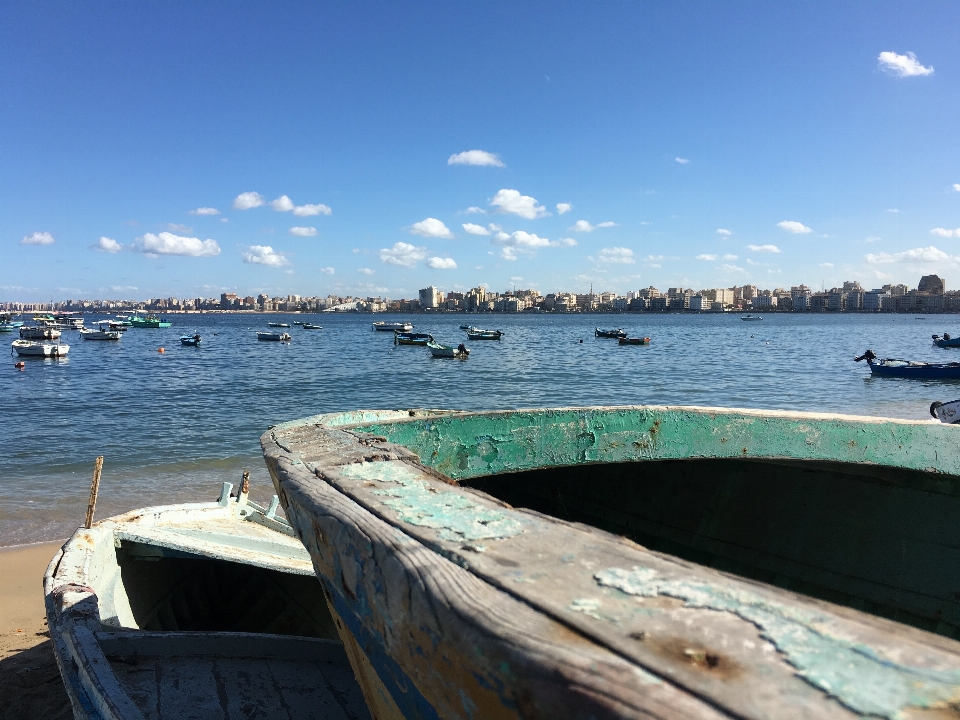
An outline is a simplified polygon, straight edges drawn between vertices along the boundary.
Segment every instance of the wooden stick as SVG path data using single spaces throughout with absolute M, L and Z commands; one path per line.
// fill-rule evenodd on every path
M 92 525 L 98 492 L 104 456 L 98 456 L 95 461 L 95 465 L 86 515 L 84 528 L 91 529 Z

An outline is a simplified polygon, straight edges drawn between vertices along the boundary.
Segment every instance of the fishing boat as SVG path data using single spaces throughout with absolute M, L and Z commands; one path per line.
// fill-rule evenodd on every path
M 433 357 L 438 358 L 458 358 L 465 359 L 470 355 L 470 350 L 462 343 L 457 346 L 447 345 L 430 340 L 426 344 Z
M 269 322 L 268 325 L 270 327 L 286 328 L 290 328 L 291 327 L 289 323 L 275 322 Z
M 134 316 L 117 316 L 117 322 L 120 322 L 123 326 L 128 327 L 132 327 L 132 322 L 130 318 Z
M 302 321 L 293 321 L 292 325 L 304 325 L 304 322 Z
M 161 318 L 157 315 L 151 314 L 144 317 L 136 315 L 130 317 L 129 321 L 132 327 L 139 328 L 167 328 L 171 327 L 171 322 Z
M 533 409 L 489 412 L 355 410 L 275 425 L 261 437 L 264 456 L 287 516 L 309 553 L 367 697 L 379 692 L 398 717 L 599 718 L 902 718 L 931 716 L 960 697 L 960 602 L 949 568 L 960 567 L 960 427 L 922 421 L 799 412 L 650 406 Z
M 290 334 L 286 333 L 266 332 L 259 331 L 256 333 L 258 341 L 269 341 L 286 342 L 292 339 Z
M 191 336 L 181 336 L 180 339 L 181 345 L 186 346 L 199 347 L 202 341 L 201 334 L 197 333 Z
M 376 321 L 372 323 L 373 330 L 378 331 L 391 332 L 395 331 L 404 332 L 409 332 L 413 330 L 414 326 L 411 322 L 398 322 Z
M 23 326 L 19 328 L 20 338 L 30 340 L 55 340 L 60 338 L 62 334 L 60 329 L 51 327 L 27 326 Z
M 302 325 L 303 329 L 308 330 L 321 330 L 322 326 L 304 322 Z
M 121 332 L 126 332 L 130 326 L 118 320 L 113 320 L 107 319 L 105 323 L 109 329 Z
M 70 346 L 66 344 L 37 341 L 33 341 L 20 339 L 13 341 L 12 348 L 19 356 L 30 357 L 60 357 L 68 354 Z
M 499 330 L 484 330 L 476 328 L 472 328 L 467 331 L 468 339 L 473 340 L 500 340 L 504 333 Z
M 949 333 L 944 333 L 942 337 L 936 334 L 932 335 L 933 344 L 941 348 L 951 348 L 960 347 L 960 338 L 952 338 Z
M 465 330 L 471 330 L 475 329 L 474 326 L 466 324 L 461 324 L 458 329 Z
M 595 328 L 595 337 L 600 338 L 611 338 L 616 339 L 626 337 L 627 334 L 621 329 L 607 329 Z
M 224 483 L 218 501 L 163 506 L 136 510 L 81 527 L 52 559 L 44 576 L 44 593 L 49 633 L 74 716 L 78 720 L 184 720 L 188 718 L 293 718 L 312 720 L 331 718 L 365 720 L 370 717 L 309 557 L 287 522 L 277 514 L 277 497 L 266 508 L 250 501 L 247 480 L 232 498 L 232 484 Z
M 123 334 L 119 331 L 107 329 L 105 325 L 98 330 L 88 329 L 80 329 L 80 336 L 85 340 L 112 341 L 119 341 Z
M 9 323 L 0 323 L 0 332 L 11 332 L 19 328 L 20 326 Z
M 872 350 L 867 350 L 864 354 L 854 359 L 855 363 L 866 360 L 873 375 L 885 377 L 893 377 L 919 379 L 960 379 L 960 362 L 944 363 L 930 363 L 892 358 L 878 359 Z
M 13 319 L 13 313 L 0 313 L 0 332 L 9 332 L 22 326 L 23 325 L 23 321 Z
M 650 337 L 621 337 L 618 341 L 619 345 L 649 345 L 651 341 Z
M 433 335 L 425 333 L 411 333 L 395 331 L 394 336 L 394 345 L 413 345 L 424 346 L 434 341 Z
M 741 321 L 760 321 L 763 319 L 762 316 L 753 316 L 751 313 L 745 316 L 741 316 Z

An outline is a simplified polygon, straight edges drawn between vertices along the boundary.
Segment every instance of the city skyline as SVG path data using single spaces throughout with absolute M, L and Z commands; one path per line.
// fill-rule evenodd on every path
M 72 8 L 40 3 L 8 8 L 0 32 L 0 85 L 7 99 L 0 111 L 6 182 L 0 200 L 0 302 L 46 302 L 76 297 L 301 293 L 404 297 L 431 283 L 463 291 L 475 286 L 587 289 L 591 283 L 619 293 L 638 287 L 835 286 L 853 279 L 867 287 L 914 282 L 924 274 L 954 275 L 960 264 L 960 155 L 954 128 L 960 105 L 960 53 L 950 29 L 960 24 L 960 8 L 948 5 L 841 7 L 815 3 L 730 7 L 699 3 L 670 6 L 602 5 L 377 6 L 377 12 L 346 6 L 161 6 Z

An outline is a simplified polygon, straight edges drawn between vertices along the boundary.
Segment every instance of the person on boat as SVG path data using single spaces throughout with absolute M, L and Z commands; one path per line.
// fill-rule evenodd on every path
M 858 357 L 854 358 L 854 362 L 859 362 L 867 359 L 868 364 L 875 360 L 877 356 L 875 354 L 870 348 L 864 354 Z
M 460 343 L 457 349 L 459 354 L 467 354 L 467 349 L 463 343 Z

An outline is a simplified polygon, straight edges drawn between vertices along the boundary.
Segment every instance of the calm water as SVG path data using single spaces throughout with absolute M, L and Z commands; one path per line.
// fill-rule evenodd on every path
M 24 373 L 13 370 L 13 359 L 0 374 L 3 410 L 0 414 L 0 546 L 66 537 L 83 519 L 94 457 L 106 456 L 97 517 L 146 505 L 214 497 L 222 480 L 237 481 L 243 468 L 252 469 L 254 498 L 266 499 L 273 491 L 260 454 L 258 438 L 271 424 L 318 413 L 350 409 L 419 407 L 481 409 L 576 405 L 677 404 L 824 411 L 927 419 L 930 401 L 960 398 L 960 384 L 870 378 L 867 367 L 850 361 L 869 346 L 879 355 L 931 360 L 960 359 L 960 351 L 937 350 L 929 340 L 933 332 L 960 334 L 960 317 L 767 315 L 762 322 L 745 323 L 737 315 L 513 316 L 411 316 L 419 331 L 433 332 L 438 340 L 456 343 L 466 338 L 457 326 L 464 321 L 507 331 L 502 342 L 472 342 L 469 361 L 434 360 L 425 348 L 393 346 L 391 334 L 372 332 L 370 315 L 288 316 L 285 321 L 306 318 L 325 326 L 320 332 L 293 327 L 291 344 L 256 342 L 254 332 L 280 316 L 174 316 L 172 329 L 130 329 L 119 343 L 83 341 L 75 331 L 63 331 L 71 353 L 63 360 L 27 360 Z M 615 341 L 594 339 L 592 329 L 612 323 L 654 339 L 650 347 L 620 347 Z M 180 347 L 178 337 L 197 330 L 203 335 L 202 348 Z

